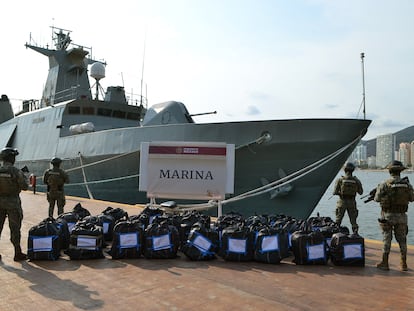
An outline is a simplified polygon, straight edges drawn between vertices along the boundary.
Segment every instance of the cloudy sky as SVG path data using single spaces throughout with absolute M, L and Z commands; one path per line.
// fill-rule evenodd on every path
M 366 118 L 374 120 L 364 139 L 370 139 L 382 134 L 391 133 L 413 125 L 414 71 L 414 1 L 406 0 L 185 0 L 59 1 L 23 1 L 4 2 L 0 22 L 1 56 L 0 94 L 7 94 L 16 107 L 21 99 L 40 99 L 48 68 L 47 57 L 25 48 L 24 44 L 32 38 L 32 43 L 44 46 L 51 43 L 51 25 L 72 31 L 71 36 L 75 43 L 92 48 L 92 57 L 107 61 L 106 78 L 100 82 L 104 88 L 110 85 L 123 85 L 127 92 L 140 93 L 142 73 L 144 78 L 144 92 L 150 104 L 171 100 L 184 102 L 191 113 L 217 111 L 217 115 L 199 116 L 196 122 L 230 121 L 295 118 L 363 118 L 362 95 L 362 71 L 361 52 L 366 53 L 364 62 L 366 103 Z

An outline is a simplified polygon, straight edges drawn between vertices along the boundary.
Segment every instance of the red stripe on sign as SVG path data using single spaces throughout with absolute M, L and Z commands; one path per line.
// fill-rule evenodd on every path
M 209 155 L 226 156 L 226 147 L 208 147 L 186 146 L 149 146 L 149 154 L 182 154 L 205 155 Z

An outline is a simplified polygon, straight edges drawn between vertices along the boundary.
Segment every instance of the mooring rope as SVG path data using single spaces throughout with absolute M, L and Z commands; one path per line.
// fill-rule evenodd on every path
M 252 190 L 229 199 L 222 201 L 222 205 L 243 199 L 259 195 L 266 193 L 281 187 L 303 177 L 319 168 L 332 160 L 341 154 L 361 138 L 357 137 L 356 139 L 327 156 L 291 174 L 273 182 L 258 188 Z
M 87 184 L 95 184 L 106 183 L 115 181 L 122 180 L 139 177 L 139 174 L 136 174 L 132 175 L 124 176 L 113 178 L 101 180 L 91 181 L 86 181 Z M 80 186 L 85 185 L 85 182 L 81 182 L 83 183 L 72 183 L 66 185 L 68 186 Z
M 81 166 L 76 167 L 68 169 L 65 171 L 68 172 L 73 171 L 85 168 L 86 167 L 97 165 L 105 162 L 114 160 L 115 159 L 129 155 L 135 153 L 139 152 L 139 150 L 134 150 L 136 151 L 133 151 L 117 155 L 107 158 L 93 162 L 88 164 L 84 164 L 84 166 L 81 162 Z
M 64 170 L 67 172 L 69 172 L 78 170 L 82 170 L 86 167 L 88 167 L 96 165 L 119 158 L 135 153 L 139 152 L 139 150 L 135 150 L 135 151 L 128 152 L 111 157 L 96 161 L 91 163 L 85 164 L 75 167 L 67 169 Z M 116 178 L 99 181 L 90 181 L 88 182 L 89 184 L 94 183 L 102 183 L 125 178 L 130 178 L 134 177 L 139 176 L 139 174 L 137 175 L 131 175 L 131 177 L 127 176 Z M 82 185 L 85 183 L 68 183 L 70 184 L 66 184 L 66 186 L 78 185 Z M 36 179 L 41 179 L 44 177 L 40 176 L 37 176 Z
M 89 185 L 88 185 L 85 172 L 82 159 L 82 155 L 81 152 L 78 152 L 79 157 L 81 166 L 82 168 L 82 173 L 86 189 L 88 193 L 88 195 L 90 199 L 94 199 L 92 194 L 89 188 Z

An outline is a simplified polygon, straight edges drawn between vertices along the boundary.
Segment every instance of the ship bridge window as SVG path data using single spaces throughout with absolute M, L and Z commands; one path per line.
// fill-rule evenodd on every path
M 82 113 L 85 115 L 91 115 L 95 114 L 95 110 L 94 107 L 83 107 L 82 109 Z
M 78 106 L 69 106 L 68 112 L 70 113 L 68 114 L 80 114 L 80 107 Z
M 120 118 L 125 118 L 126 114 L 126 112 L 125 111 L 115 110 L 113 112 L 113 117 Z
M 109 116 L 107 117 L 111 116 L 112 112 L 112 110 L 111 109 L 103 108 L 98 108 L 97 114 L 103 116 Z
M 138 113 L 129 112 L 127 115 L 127 119 L 134 120 L 140 120 L 140 114 Z

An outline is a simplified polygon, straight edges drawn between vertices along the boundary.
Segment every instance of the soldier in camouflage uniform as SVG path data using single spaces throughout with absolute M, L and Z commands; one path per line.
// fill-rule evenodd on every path
M 19 193 L 23 190 L 28 190 L 28 184 L 22 171 L 13 166 L 15 162 L 15 156 L 18 155 L 18 150 L 11 148 L 3 148 L 0 153 L 0 159 L 3 163 L 0 167 L 0 235 L 1 233 L 7 216 L 9 220 L 9 226 L 11 235 L 10 239 L 15 249 L 14 261 L 26 260 L 27 258 L 26 254 L 22 253 L 20 244 L 21 240 L 21 233 L 20 231 L 23 217 L 23 213 Z
M 413 187 L 406 178 L 401 179 L 400 174 L 404 169 L 406 169 L 400 161 L 393 161 L 388 167 L 391 178 L 382 183 L 377 187 L 374 199 L 375 201 L 380 203 L 381 209 L 381 217 L 379 221 L 383 236 L 383 257 L 381 262 L 377 264 L 377 268 L 384 270 L 389 270 L 389 266 L 388 262 L 391 245 L 393 231 L 400 248 L 401 258 L 400 264 L 402 272 L 408 270 L 406 258 L 407 254 L 407 236 L 408 232 L 407 215 L 408 203 L 414 201 L 414 194 Z
M 347 162 L 344 167 L 345 176 L 342 176 L 336 180 L 335 186 L 333 194 L 340 196 L 337 202 L 336 211 L 336 224 L 341 225 L 345 212 L 347 212 L 351 223 L 353 232 L 357 233 L 358 231 L 357 219 L 358 213 L 355 197 L 357 193 L 361 195 L 363 191 L 362 185 L 360 181 L 357 177 L 353 176 L 353 172 L 356 166 L 353 163 Z
M 60 158 L 54 157 L 51 161 L 52 167 L 44 172 L 43 179 L 43 183 L 47 185 L 47 199 L 49 203 L 49 217 L 53 217 L 55 203 L 57 205 L 58 215 L 62 214 L 64 211 L 65 199 L 64 188 L 64 184 L 69 182 L 69 178 L 67 173 L 63 169 L 59 168 L 62 161 Z

